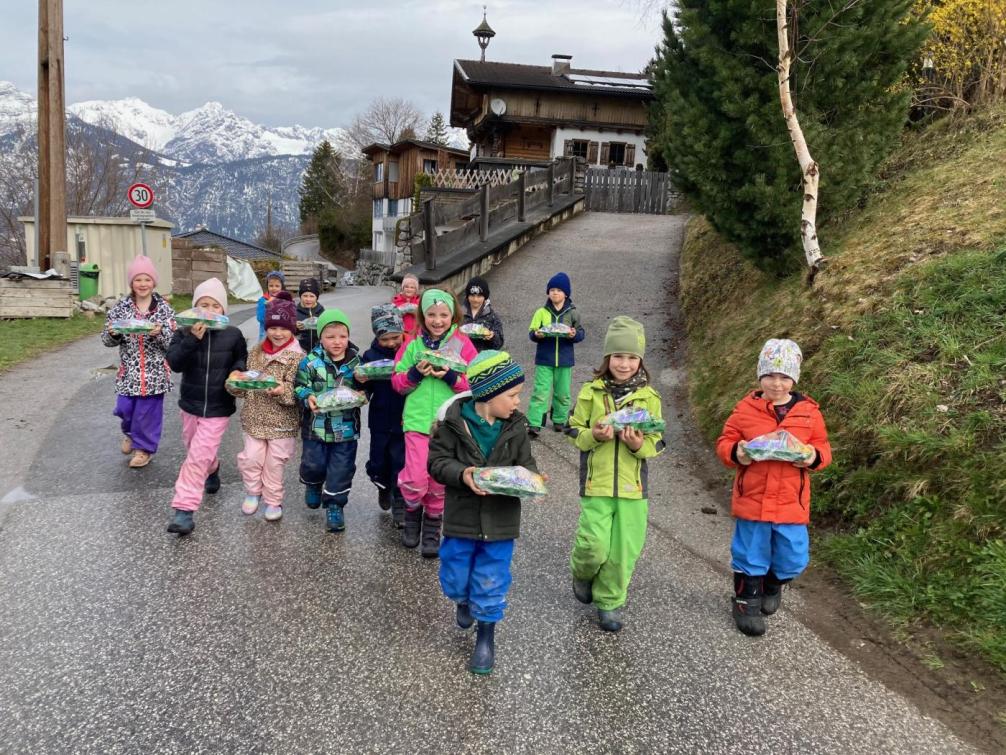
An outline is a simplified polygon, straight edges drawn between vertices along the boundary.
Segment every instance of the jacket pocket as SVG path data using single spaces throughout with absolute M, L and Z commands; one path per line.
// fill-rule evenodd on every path
M 805 468 L 800 468 L 800 484 L 798 498 L 798 502 L 805 511 L 807 507 L 803 500 L 803 498 L 806 482 L 806 477 L 807 473 Z
M 748 470 L 748 466 L 742 466 L 738 473 L 737 482 L 737 486 L 738 494 L 743 496 L 744 492 L 744 477 Z

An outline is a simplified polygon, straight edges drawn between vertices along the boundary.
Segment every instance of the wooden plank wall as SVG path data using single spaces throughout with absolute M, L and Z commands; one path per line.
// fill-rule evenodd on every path
M 666 214 L 674 210 L 669 198 L 671 186 L 667 173 L 648 171 L 635 171 L 611 170 L 604 168 L 588 168 L 584 179 L 585 205 L 587 210 L 603 212 L 620 212 L 654 214 Z
M 185 239 L 172 239 L 172 293 L 191 294 L 199 284 L 210 278 L 216 277 L 226 285 L 227 281 L 226 251 L 216 247 L 198 247 Z
M 18 280 L 0 278 L 0 318 L 23 318 L 40 317 L 69 318 L 74 310 L 74 293 L 70 281 L 24 279 Z
M 306 278 L 315 278 L 321 285 L 325 278 L 325 267 L 322 263 L 307 261 L 300 261 L 284 260 L 282 264 L 282 270 L 285 280 L 285 288 L 293 294 L 296 301 L 300 281 Z

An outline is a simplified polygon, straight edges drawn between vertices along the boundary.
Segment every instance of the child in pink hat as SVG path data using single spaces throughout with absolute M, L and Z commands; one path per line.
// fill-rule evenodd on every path
M 120 363 L 115 382 L 116 402 L 113 414 L 120 419 L 122 434 L 121 449 L 124 454 L 131 454 L 128 466 L 135 469 L 147 466 L 158 448 L 163 426 L 163 398 L 172 386 L 166 356 L 174 331 L 174 310 L 155 290 L 158 280 L 157 271 L 151 258 L 142 255 L 134 258 L 126 268 L 129 293 L 108 311 L 101 341 L 108 347 L 118 347 Z M 123 332 L 129 319 L 153 323 L 153 328 L 147 332 Z

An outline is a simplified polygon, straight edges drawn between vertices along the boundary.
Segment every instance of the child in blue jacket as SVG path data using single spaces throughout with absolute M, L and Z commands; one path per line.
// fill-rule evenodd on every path
M 266 306 L 285 286 L 285 276 L 281 271 L 275 270 L 266 274 L 266 289 L 263 295 L 257 302 L 256 318 L 259 324 L 259 337 L 258 342 L 264 341 L 266 336 L 265 320 L 266 316 Z

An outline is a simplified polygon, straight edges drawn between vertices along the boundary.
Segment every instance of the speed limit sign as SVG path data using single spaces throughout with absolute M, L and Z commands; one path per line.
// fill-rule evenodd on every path
M 141 183 L 135 183 L 128 188 L 127 195 L 128 199 L 133 206 L 143 209 L 150 208 L 154 201 L 154 194 L 151 188 L 147 184 Z

